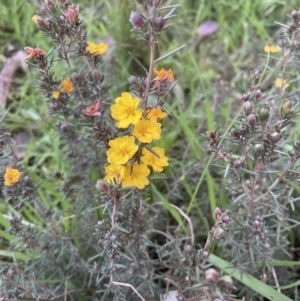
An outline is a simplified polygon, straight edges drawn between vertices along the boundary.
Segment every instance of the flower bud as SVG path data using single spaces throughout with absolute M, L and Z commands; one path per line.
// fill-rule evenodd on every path
M 240 134 L 240 131 L 236 128 L 235 128 L 231 130 L 231 136 L 234 138 L 239 138 Z
M 55 8 L 55 2 L 54 4 L 53 0 L 47 0 L 45 1 L 45 5 L 48 9 L 52 9 Z
M 246 120 L 247 124 L 251 127 L 254 127 L 256 124 L 256 116 L 253 114 L 249 114 L 251 115 L 247 116 Z
M 226 215 L 225 214 L 222 218 L 222 222 L 226 224 L 228 224 L 229 220 L 230 222 L 230 217 Z
M 216 227 L 218 228 L 214 229 L 213 233 L 214 237 L 218 239 L 222 237 L 223 237 L 225 231 L 220 227 Z
M 185 250 L 186 254 L 190 256 L 191 255 L 193 254 L 194 250 L 192 246 L 191 245 L 187 245 L 186 247 L 185 245 Z
M 109 185 L 103 180 L 99 179 L 99 181 L 98 179 L 95 186 L 98 191 L 104 193 L 108 193 L 109 191 Z
M 77 74 L 79 73 L 73 72 L 71 76 L 71 77 L 74 82 L 79 84 L 80 82 L 81 84 L 82 79 L 81 75 Z
M 256 71 L 252 73 L 252 78 L 254 79 L 258 78 L 260 74 L 259 71 Z
M 253 109 L 253 107 L 251 103 L 249 102 L 251 101 L 247 101 L 243 103 L 245 104 L 244 105 L 243 108 L 246 116 L 248 116 L 252 113 Z
M 100 86 L 101 90 L 104 92 L 106 92 L 109 88 L 108 84 L 106 83 L 102 83 Z
M 209 258 L 210 253 L 207 251 L 202 251 L 202 258 L 205 259 Z
M 269 137 L 269 141 L 271 144 L 275 144 L 278 143 L 281 138 L 281 137 L 280 133 L 276 132 L 273 132 Z
M 214 216 L 215 218 L 219 218 L 222 214 L 222 212 L 220 208 L 218 207 L 217 206 L 214 212 Z
M 223 275 L 223 276 L 219 278 L 218 282 L 218 286 L 219 286 L 228 290 L 228 289 L 232 289 L 233 287 L 233 281 L 231 277 L 232 276 L 227 275 Z
M 242 99 L 245 103 L 246 102 L 249 100 L 250 96 L 249 94 L 243 94 Z
M 144 25 L 144 20 L 142 16 L 138 12 L 132 11 L 131 12 L 130 18 L 129 20 L 132 25 L 137 28 L 142 28 Z
M 297 21 L 299 17 L 299 11 L 293 10 L 291 14 L 290 15 L 291 18 L 295 21 Z
M 68 7 L 67 11 L 64 13 L 63 14 L 71 24 L 76 24 L 78 22 L 79 18 L 79 6 L 78 4 L 76 8 L 70 7 Z
M 216 285 L 219 279 L 219 274 L 215 269 L 211 268 L 205 271 L 205 278 L 207 283 L 212 285 Z
M 63 124 L 60 129 L 61 129 L 62 133 L 67 133 L 69 130 L 69 126 L 67 124 Z
M 100 75 L 99 71 L 97 69 L 93 69 L 91 72 L 91 77 L 96 81 L 99 79 Z
M 138 78 L 135 76 L 130 76 L 128 80 L 128 81 L 131 87 L 132 86 L 133 86 L 137 84 L 138 82 Z
M 233 163 L 233 166 L 236 168 L 238 168 L 242 167 L 243 163 L 243 159 L 242 161 L 239 157 L 238 159 L 235 159 Z
M 256 144 L 254 147 L 255 152 L 259 155 L 263 155 L 265 153 L 265 149 L 263 145 L 264 144 Z
M 253 223 L 255 231 L 255 232 L 260 233 L 261 233 L 262 229 L 262 223 L 260 221 L 256 220 L 253 222 Z
M 263 108 L 259 111 L 258 116 L 259 114 L 259 118 L 262 124 L 263 123 L 264 123 L 269 120 L 269 110 L 267 108 Z
M 280 111 L 281 117 L 285 119 L 285 118 L 289 117 L 295 113 L 294 109 L 293 111 L 292 108 L 293 104 L 290 100 L 286 99 L 285 99 L 282 104 L 280 108 Z
M 258 100 L 262 97 L 262 93 L 261 90 L 257 90 L 255 96 L 256 100 Z
M 49 27 L 45 20 L 39 16 L 36 15 L 32 17 L 32 19 L 36 25 L 40 27 L 41 29 L 48 30 L 49 28 Z
M 165 19 L 164 21 L 163 17 L 158 17 L 153 20 L 153 24 L 154 28 L 158 31 L 161 31 L 163 28 L 165 23 Z

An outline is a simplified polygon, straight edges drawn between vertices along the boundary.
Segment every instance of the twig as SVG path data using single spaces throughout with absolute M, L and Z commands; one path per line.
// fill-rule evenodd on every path
M 118 285 L 122 286 L 129 287 L 139 296 L 141 300 L 146 301 L 138 292 L 131 284 L 119 282 L 113 281 L 112 284 L 114 285 Z
M 171 205 L 172 207 L 179 211 L 179 212 L 188 222 L 190 230 L 191 240 L 192 245 L 194 245 L 194 235 L 193 226 L 190 218 L 178 207 L 172 204 Z

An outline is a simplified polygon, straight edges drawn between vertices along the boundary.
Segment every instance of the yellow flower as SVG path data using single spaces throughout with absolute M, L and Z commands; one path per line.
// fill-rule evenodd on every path
M 71 93 L 75 90 L 70 79 L 71 78 L 67 78 L 63 80 L 61 84 L 62 84 L 62 92 Z
M 21 173 L 16 169 L 7 167 L 6 170 L 6 172 L 4 176 L 5 181 L 4 185 L 6 186 L 10 186 L 18 182 L 21 175 Z
M 52 94 L 53 98 L 58 99 L 60 95 L 60 91 L 56 90 L 55 91 L 54 90 Z
M 122 164 L 126 164 L 134 155 L 138 149 L 138 145 L 135 144 L 135 138 L 132 136 L 124 136 L 109 141 L 109 145 L 110 147 L 107 152 L 108 161 L 109 163 Z
M 280 51 L 281 50 L 277 47 L 269 44 L 264 46 L 264 51 L 267 53 L 275 53 Z
M 137 109 L 138 106 L 140 102 L 141 101 L 137 98 L 132 98 L 131 94 L 127 92 L 123 92 L 120 97 L 116 98 L 115 102 L 117 103 L 111 106 L 111 117 L 118 121 L 116 125 L 120 128 L 126 128 L 131 124 L 136 124 L 141 119 L 142 115 L 142 109 Z
M 96 43 L 89 43 L 88 41 L 88 46 L 86 48 L 89 53 L 94 56 L 101 55 L 102 55 L 107 51 L 108 45 L 104 43 L 94 44 Z
M 138 189 L 142 189 L 147 185 L 149 184 L 149 181 L 147 177 L 150 173 L 150 171 L 146 164 L 142 164 L 134 163 L 134 165 L 129 165 L 129 164 L 125 166 L 125 170 L 124 177 L 122 183 L 122 187 L 137 187 Z
M 157 122 L 149 120 L 141 120 L 136 124 L 133 129 L 132 135 L 136 137 L 140 142 L 145 143 L 150 143 L 153 139 L 157 140 L 161 139 L 160 132 L 161 134 L 161 124 Z
M 158 107 L 159 108 L 152 108 L 148 110 L 147 115 L 147 119 L 154 121 L 156 121 L 164 118 L 168 115 L 164 112 Z
M 165 155 L 164 157 L 165 150 L 162 148 L 157 147 L 153 147 L 152 149 L 158 156 L 148 150 L 144 147 L 142 152 L 143 154 L 142 158 L 141 156 L 141 161 L 145 164 L 153 168 L 153 171 L 163 172 L 163 167 L 161 166 L 168 166 L 168 159 Z
M 284 89 L 290 86 L 289 85 L 287 82 L 288 81 L 286 81 L 281 78 L 276 78 L 275 82 L 275 86 L 278 88 L 282 88 Z
M 111 164 L 110 164 L 105 167 L 106 175 L 104 178 L 104 179 L 107 183 L 114 184 L 119 184 L 122 180 L 124 176 L 125 168 L 124 166 L 113 163 Z
M 157 77 L 157 80 L 161 82 L 165 81 L 167 81 L 165 80 L 170 81 L 174 80 L 174 77 L 171 69 L 170 69 L 167 71 L 162 68 L 159 72 L 158 70 L 154 68 L 154 70 L 153 70 Z

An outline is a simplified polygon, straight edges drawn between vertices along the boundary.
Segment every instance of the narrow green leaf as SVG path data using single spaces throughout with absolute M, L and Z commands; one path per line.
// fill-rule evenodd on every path
M 185 45 L 183 45 L 170 52 L 156 59 L 155 62 L 156 63 L 159 61 L 164 59 L 170 56 L 179 51 L 185 47 L 187 46 Z
M 211 253 L 209 259 L 211 263 L 215 265 L 223 271 L 250 288 L 251 289 L 269 300 L 274 301 L 292 301 L 292 300 L 266 284 L 247 273 L 243 272 L 226 261 L 218 257 Z
M 27 261 L 32 259 L 36 257 L 37 257 L 38 254 L 35 252 L 30 254 L 26 254 L 21 252 L 16 252 L 4 250 L 0 250 L 0 256 L 9 257 L 19 260 L 22 260 Z

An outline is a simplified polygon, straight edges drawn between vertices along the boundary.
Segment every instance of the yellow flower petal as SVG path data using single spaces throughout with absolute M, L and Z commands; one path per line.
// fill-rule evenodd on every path
M 166 117 L 167 115 L 166 113 L 162 111 L 159 107 L 155 108 L 152 108 L 148 110 L 147 115 L 147 119 L 151 120 L 156 121 L 160 120 Z
M 125 168 L 124 166 L 113 163 L 111 164 L 110 164 L 105 167 L 106 175 L 104 178 L 104 180 L 108 183 L 115 185 L 117 184 L 118 185 L 122 180 L 124 176 Z
M 124 177 L 122 183 L 122 187 L 137 187 L 138 189 L 142 189 L 147 185 L 149 184 L 148 176 L 150 173 L 150 171 L 146 164 L 140 164 L 136 163 L 133 165 L 129 165 L 129 164 L 125 166 L 125 170 Z
M 275 82 L 275 86 L 278 88 L 282 88 L 284 89 L 288 87 L 289 87 L 289 83 L 281 78 L 276 78 Z
M 86 48 L 89 53 L 94 56 L 101 55 L 102 55 L 107 51 L 108 47 L 108 45 L 104 43 L 95 44 L 95 43 L 88 42 L 88 46 Z
M 6 170 L 6 172 L 4 176 L 5 181 L 4 185 L 7 186 L 11 186 L 13 184 L 17 183 L 19 181 L 21 174 L 17 169 L 7 167 Z
M 61 84 L 62 84 L 62 92 L 71 93 L 75 90 L 70 79 L 71 78 L 67 78 L 63 80 Z
M 150 143 L 153 139 L 157 140 L 161 139 L 160 132 L 161 134 L 161 124 L 155 121 L 149 120 L 141 120 L 134 126 L 133 130 L 132 135 L 136 137 L 140 142 L 145 143 Z
M 149 149 L 143 148 L 142 154 L 143 152 L 143 156 L 141 157 L 141 161 L 145 164 L 153 168 L 153 171 L 162 172 L 163 170 L 163 166 L 168 166 L 168 159 L 165 155 L 164 157 L 165 150 L 162 148 L 157 147 L 153 147 L 152 149 L 158 156 L 148 150 Z
M 138 145 L 135 144 L 135 138 L 132 136 L 123 136 L 109 141 L 109 145 L 110 147 L 107 152 L 107 159 L 109 163 L 122 164 L 126 164 L 134 155 L 138 149 Z
M 55 91 L 54 90 L 52 94 L 53 98 L 58 99 L 60 95 L 60 91 L 56 90 Z
M 264 46 L 264 51 L 267 53 L 275 53 L 280 51 L 280 49 L 276 46 L 274 46 L 269 44 Z
M 127 128 L 130 124 L 134 124 L 138 123 L 142 116 L 142 109 L 137 108 L 140 102 L 141 101 L 137 98 L 133 98 L 130 93 L 126 92 L 122 92 L 121 97 L 116 98 L 115 102 L 117 103 L 111 106 L 111 114 L 112 118 L 118 121 L 116 125 L 120 128 Z

